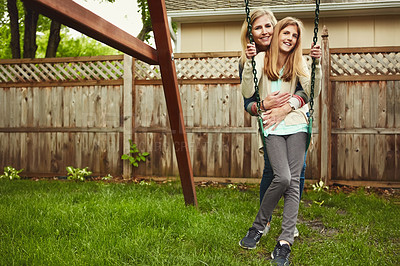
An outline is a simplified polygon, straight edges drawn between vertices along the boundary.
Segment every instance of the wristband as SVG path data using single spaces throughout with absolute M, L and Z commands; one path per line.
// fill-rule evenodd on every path
M 264 100 L 261 101 L 262 107 L 265 111 L 266 109 L 264 105 Z

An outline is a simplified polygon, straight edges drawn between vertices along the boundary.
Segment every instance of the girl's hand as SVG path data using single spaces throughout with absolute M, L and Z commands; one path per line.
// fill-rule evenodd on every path
M 281 93 L 278 91 L 277 91 L 270 94 L 266 97 L 264 98 L 263 103 L 263 108 L 267 109 L 271 109 L 280 107 L 284 105 L 288 102 L 291 97 L 292 96 L 288 93 Z
M 269 127 L 273 126 L 272 130 L 276 130 L 275 129 L 279 124 L 287 115 L 292 110 L 289 104 L 284 105 L 284 106 L 272 109 L 265 112 L 262 117 L 263 119 L 264 129 L 271 128 Z
M 320 49 L 320 45 L 316 44 L 317 45 L 312 44 L 310 51 L 310 56 L 313 58 L 321 58 L 322 52 L 321 47 Z
M 247 59 L 251 59 L 253 57 L 257 55 L 256 47 L 254 43 L 248 43 L 245 52 Z

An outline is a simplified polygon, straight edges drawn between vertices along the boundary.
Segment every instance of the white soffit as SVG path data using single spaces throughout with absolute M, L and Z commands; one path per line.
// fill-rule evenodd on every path
M 320 17 L 326 17 L 360 16 L 371 15 L 400 15 L 400 1 L 389 1 L 373 2 L 334 3 L 320 4 Z M 199 10 L 171 11 L 167 12 L 167 15 L 175 22 L 193 23 L 200 22 L 236 21 L 243 21 L 245 14 L 244 8 L 223 8 L 221 9 L 203 9 Z M 275 16 L 279 19 L 288 16 L 293 16 L 301 18 L 311 18 L 315 16 L 315 4 L 305 4 L 301 5 L 292 5 L 264 6 L 274 12 Z

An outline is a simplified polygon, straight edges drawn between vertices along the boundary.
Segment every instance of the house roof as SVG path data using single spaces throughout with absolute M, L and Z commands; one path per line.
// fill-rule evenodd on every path
M 168 16 L 174 21 L 179 22 L 205 22 L 228 21 L 242 21 L 245 14 L 245 4 L 243 0 L 165 0 L 167 12 Z M 377 0 L 321 0 L 320 10 L 320 14 L 326 17 L 374 15 L 400 14 L 400 0 L 387 0 L 383 1 Z M 315 4 L 315 0 L 249 0 L 249 4 L 250 8 L 259 7 L 267 7 L 273 11 L 277 18 L 287 16 L 296 16 L 300 18 L 314 17 Z
M 244 0 L 184 0 L 186 1 L 178 0 L 165 0 L 167 11 L 188 10 L 194 10 L 211 9 L 234 8 L 244 8 Z M 250 7 L 267 6 L 289 5 L 296 4 L 311 4 L 315 3 L 315 0 L 249 0 Z M 344 0 L 340 0 L 341 3 Z

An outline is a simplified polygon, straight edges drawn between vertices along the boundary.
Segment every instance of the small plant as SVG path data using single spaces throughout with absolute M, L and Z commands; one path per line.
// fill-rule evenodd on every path
M 234 184 L 229 184 L 228 183 L 227 188 L 231 189 L 235 189 L 238 187 Z
M 329 188 L 329 187 L 323 184 L 325 183 L 321 180 L 315 184 L 312 185 L 314 191 L 316 191 L 318 193 L 326 192 Z M 313 202 L 321 207 L 323 205 L 324 201 L 324 200 L 321 199 L 321 196 L 319 196 L 319 200 L 314 200 Z
M 147 181 L 143 180 L 141 181 L 140 181 L 139 185 L 146 186 L 151 185 L 151 183 Z
M 114 177 L 110 174 L 108 174 L 108 175 L 101 178 L 103 180 L 110 180 Z
M 77 168 L 71 167 L 73 166 L 69 166 L 65 168 L 67 169 L 68 174 L 67 178 L 70 180 L 85 181 L 85 179 L 91 175 L 92 173 L 92 172 L 88 170 L 88 167 L 82 168 L 84 169 Z
M 146 152 L 141 153 L 138 149 L 136 144 L 134 144 L 132 140 L 129 140 L 130 145 L 130 149 L 129 154 L 123 154 L 121 157 L 122 160 L 129 160 L 130 164 L 134 166 L 134 167 L 138 167 L 138 162 L 142 161 L 146 161 L 146 156 L 148 156 L 150 154 Z
M 1 179 L 5 178 L 11 180 L 16 179 L 20 179 L 22 178 L 18 175 L 25 169 L 17 170 L 11 166 L 7 166 L 5 167 L 4 168 L 4 174 L 0 176 L 0 180 Z
M 325 183 L 321 180 L 317 183 L 312 185 L 314 191 L 318 192 L 318 193 L 325 190 L 327 190 L 330 188 L 327 186 L 323 184 Z

